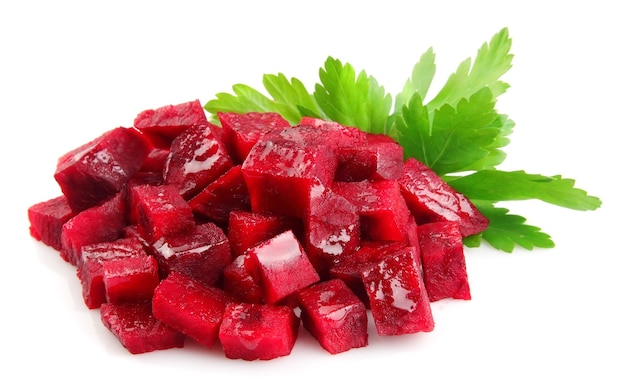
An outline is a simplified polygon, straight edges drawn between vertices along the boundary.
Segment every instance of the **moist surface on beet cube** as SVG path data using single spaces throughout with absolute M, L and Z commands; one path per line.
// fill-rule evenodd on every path
M 151 303 L 149 301 L 131 303 L 115 304 L 104 303 L 100 309 L 101 319 L 103 323 L 119 340 L 124 347 L 132 354 L 138 354 L 174 348 L 183 348 L 185 339 L 183 334 L 168 326 L 154 317 L 151 310 Z
M 367 323 L 367 316 L 366 307 L 345 283 L 339 279 L 331 279 L 310 286 L 298 292 L 298 299 L 301 310 L 301 318 L 304 326 L 319 342 L 322 347 L 332 354 L 344 352 L 354 348 L 364 347 L 368 344 Z
M 467 275 L 462 236 L 457 223 L 452 222 L 437 222 L 420 225 L 418 228 L 425 284 L 431 303 L 446 298 L 462 299 L 467 300 L 471 299 L 470 289 Z
M 405 334 L 420 332 L 431 332 L 434 328 L 434 323 L 428 295 L 424 285 L 421 268 L 418 264 L 420 258 L 415 248 L 408 247 L 404 250 L 383 258 L 375 266 L 363 271 L 362 276 L 365 288 L 370 302 L 371 312 L 378 335 L 385 336 Z
M 196 125 L 208 123 L 204 109 L 199 100 L 196 100 L 172 105 L 168 105 L 153 109 L 144 110 L 135 117 L 134 126 L 153 137 L 158 136 L 171 140 L 190 127 Z
M 61 250 L 61 234 L 63 224 L 73 217 L 75 214 L 70 207 L 65 196 L 60 196 L 35 204 L 28 209 L 28 216 L 30 224 L 29 231 L 32 237 L 57 250 Z
M 219 329 L 226 306 L 230 299 L 223 290 L 205 285 L 191 277 L 173 271 L 155 289 L 152 301 L 152 309 L 155 317 L 207 347 L 212 347 L 218 338 Z
M 168 158 L 164 168 L 164 176 L 165 184 L 176 186 L 185 199 L 190 199 L 234 165 L 219 135 L 215 134 L 212 127 L 207 125 L 196 125 L 186 130 L 172 141 Z
M 488 227 L 489 221 L 474 205 L 468 198 L 456 191 L 433 171 L 421 162 L 412 158 L 408 158 L 403 167 L 403 173 L 399 181 L 403 195 L 418 224 L 448 221 L 457 222 L 464 237 L 482 232 Z
M 396 180 L 402 175 L 402 167 L 404 159 L 404 153 L 403 148 L 388 137 L 373 137 L 367 134 L 368 143 L 365 145 L 341 147 L 337 150 L 338 160 L 338 165 L 335 177 L 335 181 L 348 181 L 353 182 L 367 180 Z
M 241 302 L 252 303 L 263 303 L 263 290 L 259 283 L 245 266 L 245 256 L 241 255 L 234 259 L 231 263 L 224 268 L 223 275 L 223 290 Z
M 150 255 L 145 254 L 138 256 L 119 257 L 111 259 L 102 263 L 103 275 L 103 280 L 107 302 L 114 303 L 133 302 L 147 300 L 152 298 L 154 290 L 159 283 L 158 264 L 154 257 Z
M 244 255 L 245 266 L 257 280 L 259 280 L 264 292 L 264 302 L 268 304 L 277 304 L 300 289 L 319 281 L 320 278 L 299 242 L 292 231 L 286 231 L 254 247 Z
M 298 236 L 297 232 L 301 230 L 301 222 L 298 218 L 276 215 L 254 213 L 245 211 L 234 211 L 229 214 L 228 229 L 228 238 L 231 245 L 233 256 L 238 256 L 242 254 L 247 250 L 260 243 L 288 230 L 292 230 Z
M 286 306 L 275 306 L 247 303 L 230 303 L 226 308 L 219 332 L 219 339 L 226 357 L 232 359 L 240 359 L 249 361 L 256 360 L 269 360 L 289 355 L 293 349 L 297 336 L 299 324 L 299 320 L 292 309 Z
M 134 129 L 119 127 L 103 134 L 99 137 L 65 154 L 59 159 L 54 177 L 67 199 L 69 206 L 76 212 L 98 205 L 121 190 L 123 185 L 139 170 L 151 148 L 150 142 L 145 136 Z

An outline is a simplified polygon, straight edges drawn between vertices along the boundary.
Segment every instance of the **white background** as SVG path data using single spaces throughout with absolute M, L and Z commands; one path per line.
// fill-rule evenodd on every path
M 2 129 L 2 257 L 0 321 L 0 388 L 9 389 L 56 384 L 68 388 L 220 388 L 368 387 L 520 389 L 592 388 L 597 389 L 625 389 L 624 282 L 625 275 L 623 191 L 624 153 L 624 39 L 623 14 L 613 1 L 575 2 L 423 1 L 322 2 L 264 1 L 89 2 L 41 1 L 4 2 L 0 7 L 0 125 Z M 323 350 L 304 332 L 290 356 L 267 362 L 245 362 L 225 359 L 220 351 L 191 347 L 133 356 L 101 325 L 98 312 L 85 309 L 73 268 L 28 235 L 27 207 L 61 194 L 53 178 L 57 157 L 115 127 L 131 125 L 136 114 L 145 109 L 197 99 L 205 102 L 239 82 L 260 87 L 263 73 L 282 73 L 300 78 L 311 89 L 326 57 L 331 55 L 373 74 L 391 93 L 397 93 L 420 55 L 432 45 L 439 65 L 434 89 L 467 57 L 474 56 L 478 47 L 505 26 L 513 39 L 514 67 L 503 77 L 512 86 L 499 100 L 497 108 L 517 122 L 502 169 L 520 169 L 548 175 L 561 174 L 605 202 L 598 211 L 580 212 L 532 201 L 516 202 L 505 205 L 552 235 L 557 245 L 555 249 L 503 253 L 484 246 L 466 252 L 473 300 L 433 304 L 436 327 L 433 333 L 386 338 L 370 334 L 370 346 L 333 356 Z

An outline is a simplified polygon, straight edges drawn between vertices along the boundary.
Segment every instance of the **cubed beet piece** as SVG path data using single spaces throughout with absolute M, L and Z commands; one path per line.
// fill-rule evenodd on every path
M 232 160 L 219 136 L 214 133 L 211 126 L 205 125 L 191 126 L 172 141 L 169 155 L 165 165 L 164 172 L 165 184 L 176 186 L 185 199 L 190 199 L 233 166 Z
M 361 232 L 364 239 L 373 240 L 406 241 L 407 225 L 409 221 L 410 212 L 403 197 L 397 182 L 392 180 L 366 181 L 358 182 L 335 182 L 332 187 L 334 191 L 350 201 L 357 207 L 360 217 Z
M 61 234 L 63 224 L 72 218 L 75 214 L 70 207 L 65 196 L 59 196 L 49 200 L 35 204 L 28 209 L 28 216 L 30 224 L 29 231 L 32 237 L 48 246 L 60 251 L 62 246 L 61 241 Z
M 250 211 L 250 199 L 246 185 L 241 172 L 241 166 L 238 165 L 233 167 L 210 184 L 188 202 L 193 211 L 196 215 L 207 219 L 222 225 L 227 224 L 231 211 Z
M 111 259 L 120 258 L 144 256 L 147 254 L 142 243 L 136 236 L 132 238 L 121 238 L 115 241 L 98 243 L 85 246 L 82 249 L 81 261 L 77 271 L 77 275 L 81 283 L 83 299 L 86 306 L 90 309 L 98 308 L 102 304 L 106 302 L 106 293 L 103 279 L 104 273 L 102 263 Z
M 116 196 L 100 205 L 92 207 L 79 213 L 66 222 L 63 226 L 61 232 L 61 239 L 62 245 L 60 253 L 63 259 L 74 265 L 78 265 L 81 259 L 81 249 L 86 245 L 115 240 L 122 236 L 124 227 L 126 226 L 125 207 L 121 193 L 118 193 Z
M 167 159 L 169 155 L 169 145 L 166 147 L 153 147 L 146 157 L 139 171 L 142 172 L 157 172 L 161 175 L 163 173 Z
M 226 306 L 230 299 L 223 290 L 205 285 L 191 277 L 173 271 L 167 278 L 162 280 L 154 292 L 152 303 L 152 309 L 155 317 L 205 346 L 212 347 L 218 338 L 219 329 Z
M 301 223 L 299 219 L 293 217 L 265 214 L 261 214 L 243 211 L 234 211 L 229 214 L 228 229 L 228 238 L 231 245 L 233 256 L 238 256 L 242 254 L 247 250 L 260 243 L 288 230 L 292 230 L 298 236 L 297 231 L 301 230 Z
M 328 273 L 328 269 L 341 257 L 356 250 L 360 241 L 360 231 L 359 214 L 357 208 L 342 196 L 337 194 L 329 188 L 314 187 L 309 199 L 309 206 L 304 217 L 305 231 L 305 242 L 304 246 L 309 259 L 316 269 L 321 278 L 325 279 Z
M 173 271 L 191 276 L 208 285 L 217 286 L 221 285 L 223 269 L 233 260 L 228 239 L 223 230 L 218 226 L 210 222 L 195 226 L 191 229 L 180 234 L 163 237 L 155 242 L 152 246 L 155 255 L 159 261 L 162 277 Z
M 146 300 L 152 298 L 154 290 L 159 283 L 158 262 L 150 255 L 141 255 L 139 256 L 133 256 L 113 258 L 102 263 L 103 275 L 103 280 L 107 302 L 112 303 L 134 302 Z
M 449 221 L 458 223 L 463 237 L 480 233 L 488 227 L 489 221 L 474 205 L 469 199 L 455 190 L 423 163 L 413 158 L 408 158 L 403 167 L 403 173 L 399 181 L 403 194 L 410 209 L 419 225 L 430 222 L 438 222 Z
M 138 354 L 160 350 L 175 348 L 181 348 L 184 346 L 185 336 L 181 333 L 173 329 L 157 319 L 152 314 L 150 301 L 135 303 L 113 304 L 106 303 L 101 306 L 100 311 L 102 322 L 119 340 L 124 347 L 132 354 Z
M 168 105 L 153 109 L 145 110 L 138 114 L 134 121 L 134 127 L 141 130 L 152 137 L 155 136 L 171 140 L 190 127 L 196 125 L 208 123 L 204 109 L 199 100 L 195 100 L 173 105 Z
M 367 180 L 396 180 L 402 175 L 402 167 L 404 159 L 404 153 L 403 149 L 399 144 L 392 142 L 381 141 L 377 138 L 373 138 L 367 145 L 342 147 L 338 149 L 337 153 L 338 157 L 338 165 L 335 177 L 335 181 L 347 181 L 351 182 Z
M 364 347 L 368 345 L 367 322 L 367 314 L 366 307 L 341 279 L 331 279 L 308 287 L 298 292 L 298 298 L 302 322 L 304 326 L 318 341 L 323 348 L 332 354 L 344 352 L 354 348 Z
M 76 213 L 101 203 L 121 190 L 123 185 L 139 170 L 151 148 L 151 144 L 145 136 L 134 129 L 120 127 L 109 131 L 90 142 L 78 148 L 67 153 L 59 159 L 54 177 L 58 183 L 70 206 Z
M 419 264 L 421 260 L 415 248 L 407 247 L 406 249 L 395 254 L 385 257 L 374 266 L 365 270 L 362 274 L 364 285 L 370 302 L 371 312 L 378 335 L 385 336 L 405 334 L 420 332 L 431 332 L 434 328 L 434 323 L 428 295 L 424 285 L 421 268 Z
M 280 114 L 272 112 L 250 112 L 246 113 L 224 112 L 218 112 L 217 115 L 224 131 L 229 135 L 233 149 L 233 153 L 238 162 L 243 162 L 256 142 L 268 133 L 274 132 L 278 132 L 285 128 L 290 126 L 289 122 L 284 119 Z
M 130 190 L 130 205 L 137 218 L 139 231 L 146 241 L 152 243 L 163 237 L 177 234 L 189 230 L 196 225 L 192 209 L 179 193 L 176 187 L 167 185 L 157 186 L 147 184 L 132 187 Z
M 263 303 L 263 289 L 259 283 L 245 266 L 245 256 L 241 255 L 234 259 L 231 263 L 224 268 L 223 273 L 223 290 L 241 302 L 254 303 Z
M 299 320 L 291 308 L 284 306 L 275 306 L 246 303 L 230 303 L 226 308 L 221 326 L 219 330 L 219 339 L 226 357 L 232 359 L 240 359 L 249 361 L 256 360 L 269 360 L 289 355 L 293 349 L 297 336 L 299 324 Z
M 453 222 L 437 222 L 420 225 L 418 228 L 425 285 L 431 302 L 447 298 L 470 300 L 471 298 L 461 233 L 457 224 Z
M 286 231 L 254 247 L 244 255 L 246 268 L 250 270 L 254 277 L 258 276 L 264 291 L 264 302 L 268 304 L 277 304 L 300 289 L 308 286 L 320 280 L 318 275 L 299 242 L 292 231 Z

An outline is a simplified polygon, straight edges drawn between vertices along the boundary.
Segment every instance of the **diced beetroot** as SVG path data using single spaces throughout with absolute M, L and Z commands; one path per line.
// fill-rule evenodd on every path
M 332 187 L 334 191 L 350 201 L 357 207 L 360 217 L 361 231 L 364 239 L 379 240 L 402 241 L 406 240 L 406 234 L 410 213 L 397 182 L 390 180 L 381 180 L 379 181 L 344 182 L 336 182 Z
M 70 206 L 76 213 L 99 204 L 121 190 L 123 185 L 139 170 L 150 150 L 151 146 L 147 138 L 136 130 L 120 127 L 109 131 L 90 142 L 78 148 L 67 153 L 59 159 L 54 177 L 58 183 Z
M 131 238 L 121 238 L 114 241 L 88 245 L 83 247 L 81 261 L 77 271 L 77 275 L 81 283 L 83 299 L 86 306 L 90 309 L 98 308 L 102 304 L 106 302 L 106 293 L 103 279 L 104 273 L 102 263 L 109 260 L 117 258 L 138 257 L 146 254 L 145 250 L 141 242 L 137 237 Z
M 225 131 L 230 136 L 233 148 L 233 153 L 235 157 L 239 162 L 243 162 L 256 142 L 268 133 L 274 132 L 278 132 L 291 125 L 280 114 L 271 112 L 250 112 L 241 114 L 232 112 L 218 112 L 217 115 L 222 127 Z
M 232 262 L 232 258 L 228 238 L 219 226 L 209 222 L 196 225 L 191 229 L 180 234 L 163 237 L 155 242 L 152 247 L 160 265 L 162 277 L 174 271 L 193 277 L 208 285 L 216 286 L 221 284 L 223 269 Z
M 354 251 L 358 247 L 360 239 L 360 229 L 358 209 L 343 197 L 335 193 L 329 188 L 315 187 L 310 196 L 309 206 L 305 216 L 305 242 L 304 246 L 309 259 L 321 277 L 325 278 L 328 273 L 328 269 L 342 256 Z
M 430 222 L 437 222 L 450 221 L 458 223 L 463 237 L 480 233 L 488 227 L 489 221 L 464 195 L 457 192 L 451 187 L 433 171 L 421 162 L 413 158 L 409 158 L 405 162 L 402 175 L 399 181 L 403 194 L 410 209 L 419 225 Z
M 145 302 L 118 304 L 110 304 L 106 303 L 101 306 L 100 310 L 102 322 L 119 340 L 124 347 L 132 354 L 139 354 L 159 350 L 183 347 L 185 339 L 184 335 L 161 322 L 152 315 L 150 301 Z
M 394 142 L 375 142 L 367 145 L 359 146 L 352 146 L 339 148 L 337 152 L 338 158 L 338 166 L 335 177 L 335 181 L 344 181 L 353 182 L 367 180 L 396 180 L 401 176 L 404 154 L 403 148 L 398 144 Z
M 135 302 L 151 299 L 155 288 L 159 284 L 158 263 L 151 255 L 142 255 L 140 256 L 134 256 L 113 258 L 102 263 L 103 277 L 107 302 L 112 303 Z
M 28 216 L 30 224 L 29 231 L 32 237 L 57 250 L 61 250 L 61 234 L 63 224 L 72 218 L 75 214 L 70 207 L 65 196 L 62 195 L 43 202 L 38 203 L 32 206 L 28 210 Z
M 263 290 L 258 281 L 253 276 L 245 266 L 245 257 L 242 255 L 237 257 L 228 265 L 224 268 L 223 275 L 223 288 L 225 292 L 242 302 L 253 303 L 263 303 Z
M 219 339 L 226 357 L 232 359 L 240 359 L 249 361 L 256 360 L 269 360 L 289 355 L 293 349 L 297 336 L 299 324 L 299 320 L 291 308 L 284 306 L 274 306 L 245 303 L 231 303 L 227 306 L 219 332 Z
M 132 195 L 131 191 L 133 187 L 144 185 L 159 186 L 164 184 L 163 181 L 162 172 L 140 171 L 135 174 L 125 185 L 122 190 L 124 200 L 128 206 L 127 209 L 127 216 L 128 224 L 134 225 L 139 223 L 139 213 L 137 208 L 132 206 Z
M 241 166 L 238 165 L 233 167 L 210 184 L 188 202 L 195 214 L 222 225 L 226 224 L 232 211 L 250 211 L 250 199 L 246 185 L 241 172 Z
M 235 257 L 241 255 L 247 250 L 260 243 L 288 230 L 292 230 L 298 236 L 297 231 L 301 229 L 299 220 L 292 217 L 255 213 L 243 211 L 234 211 L 229 214 L 228 231 L 228 238 L 231 245 L 232 252 Z
M 154 292 L 152 303 L 152 309 L 155 317 L 165 323 L 207 347 L 212 347 L 218 338 L 219 329 L 226 306 L 230 299 L 223 290 L 205 285 L 193 278 L 173 271 L 167 278 L 162 280 Z
M 86 245 L 115 240 L 122 236 L 123 230 L 126 225 L 125 212 L 125 205 L 120 192 L 117 195 L 100 205 L 90 208 L 79 213 L 66 222 L 63 226 L 61 232 L 61 257 L 73 265 L 78 265 L 81 259 L 81 250 Z
M 367 316 L 366 307 L 341 279 L 332 279 L 308 287 L 302 290 L 298 294 L 299 305 L 301 309 L 301 318 L 304 326 L 319 342 L 322 347 L 332 354 L 344 352 L 354 348 L 364 347 L 368 344 L 367 323 Z
M 431 332 L 434 328 L 434 322 L 428 296 L 423 281 L 419 254 L 415 248 L 407 247 L 405 250 L 393 255 L 384 257 L 373 267 L 366 270 L 362 273 L 363 280 L 370 303 L 371 312 L 378 334 L 382 336 L 406 334 L 420 332 Z
M 149 153 L 141 166 L 140 171 L 147 172 L 157 172 L 162 175 L 165 167 L 166 162 L 170 152 L 169 149 L 169 145 L 166 147 L 154 147 Z
M 146 185 L 133 186 L 130 190 L 130 204 L 132 209 L 136 214 L 138 222 L 139 232 L 148 242 L 152 243 L 163 237 L 177 234 L 188 230 L 195 226 L 195 221 L 191 207 L 187 203 L 182 197 L 176 187 L 165 185 L 160 186 Z
M 176 186 L 185 199 L 189 199 L 195 195 L 233 166 L 232 160 L 219 136 L 214 133 L 211 126 L 205 125 L 199 125 L 190 127 L 172 141 L 169 155 L 165 165 L 164 172 L 165 184 Z
M 295 292 L 320 280 L 318 275 L 299 242 L 292 231 L 286 231 L 250 249 L 245 255 L 245 266 L 254 277 L 259 280 L 264 292 L 264 302 L 268 304 L 277 304 Z
M 420 240 L 425 285 L 431 302 L 447 298 L 470 300 L 471 296 L 466 268 L 462 237 L 458 225 L 453 222 L 438 222 L 421 225 L 418 229 Z
M 342 125 L 336 122 L 312 118 L 302 118 L 300 125 L 286 129 L 281 132 L 281 136 L 285 139 L 289 139 L 296 142 L 305 144 L 311 147 L 319 146 L 317 147 L 325 146 L 335 151 L 339 148 L 361 146 L 367 145 L 367 134 L 356 128 Z
M 168 105 L 154 109 L 148 109 L 138 114 L 134 121 L 134 127 L 141 130 L 151 136 L 163 137 L 170 140 L 173 139 L 191 126 L 208 123 L 204 109 L 199 100 L 196 100 L 174 105 Z

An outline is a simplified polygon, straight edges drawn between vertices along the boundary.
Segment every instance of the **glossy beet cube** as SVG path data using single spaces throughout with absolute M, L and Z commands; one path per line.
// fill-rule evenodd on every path
M 35 204 L 28 209 L 28 218 L 30 223 L 29 230 L 31 236 L 37 240 L 57 250 L 61 250 L 61 234 L 63 224 L 73 217 L 75 214 L 70 207 L 65 196 L 59 196 L 49 200 Z
M 74 265 L 78 265 L 81 259 L 81 250 L 86 245 L 115 240 L 122 236 L 123 230 L 126 225 L 125 212 L 125 205 L 121 193 L 100 205 L 90 208 L 79 213 L 66 222 L 62 227 L 61 232 L 61 249 L 60 254 L 63 259 Z
M 349 182 L 368 180 L 396 180 L 401 176 L 404 157 L 404 153 L 403 148 L 388 137 L 372 137 L 368 136 L 368 144 L 357 146 L 352 145 L 338 149 L 337 153 L 338 157 L 338 166 L 335 177 L 335 181 L 351 181 Z
M 286 231 L 250 249 L 245 255 L 245 266 L 260 283 L 263 289 L 265 304 L 277 304 L 300 289 L 308 286 L 320 280 L 320 278 L 299 242 L 292 231 Z
M 154 292 L 152 303 L 152 309 L 155 317 L 205 346 L 212 347 L 218 338 L 219 329 L 226 306 L 230 299 L 223 290 L 205 285 L 193 278 L 173 271 L 167 278 L 162 280 Z
M 449 298 L 469 300 L 471 298 L 461 233 L 457 224 L 453 222 L 437 222 L 421 225 L 418 229 L 419 234 L 425 285 L 431 302 Z
M 367 316 L 366 307 L 344 282 L 339 279 L 333 279 L 318 283 L 299 291 L 298 296 L 299 305 L 301 309 L 301 318 L 304 326 L 319 342 L 322 347 L 332 354 L 344 352 L 354 348 L 364 347 L 368 344 L 367 323 Z
M 153 251 L 159 262 L 162 277 L 174 271 L 193 277 L 208 285 L 216 286 L 221 285 L 223 269 L 232 262 L 232 257 L 228 238 L 220 227 L 211 222 L 196 225 L 191 229 L 180 234 L 163 237 L 155 242 L 152 246 Z
M 458 223 L 463 237 L 480 233 L 488 227 L 489 221 L 471 202 L 468 198 L 456 191 L 427 166 L 416 159 L 410 158 L 405 161 L 402 175 L 399 181 L 403 195 L 419 226 L 424 223 L 449 221 Z
M 406 334 L 420 332 L 431 332 L 434 328 L 434 323 L 428 295 L 424 285 L 421 268 L 419 264 L 420 258 L 415 248 L 408 247 L 404 250 L 383 258 L 375 266 L 365 270 L 362 274 L 364 285 L 370 302 L 371 312 L 378 334 L 382 336 Z
M 237 165 L 230 169 L 206 187 L 188 202 L 193 211 L 196 215 L 207 219 L 222 225 L 227 224 L 231 211 L 250 211 L 250 199 L 246 185 L 241 172 L 241 166 Z
M 205 125 L 191 126 L 172 141 L 169 155 L 164 168 L 164 174 L 165 184 L 176 186 L 182 196 L 186 199 L 190 199 L 234 165 L 219 135 L 214 134 L 211 126 Z
M 98 308 L 102 304 L 107 302 L 104 281 L 104 271 L 102 263 L 112 259 L 144 256 L 147 254 L 141 241 L 135 237 L 133 238 L 121 238 L 117 240 L 89 245 L 83 247 L 82 252 L 81 261 L 77 271 L 77 275 L 81 283 L 83 299 L 86 306 L 90 309 Z
M 139 172 L 158 172 L 161 176 L 164 170 L 166 162 L 169 155 L 169 145 L 165 146 L 155 147 L 149 152 L 140 168 Z
M 195 100 L 173 105 L 168 105 L 153 109 L 144 110 L 136 116 L 134 123 L 134 127 L 144 132 L 154 138 L 162 137 L 167 140 L 173 139 L 191 126 L 208 123 L 206 115 L 203 107 L 199 100 Z
M 390 180 L 381 180 L 379 181 L 344 182 L 335 182 L 332 188 L 337 193 L 349 200 L 355 205 L 359 213 L 362 237 L 369 240 L 379 240 L 402 241 L 406 240 L 407 225 L 409 221 L 410 212 L 403 197 L 397 182 Z
M 301 223 L 297 218 L 284 216 L 265 214 L 261 214 L 243 211 L 234 211 L 229 214 L 228 229 L 228 238 L 231 245 L 233 256 L 238 256 L 242 254 L 247 250 L 260 243 L 288 230 L 296 232 L 301 229 Z
M 263 289 L 259 283 L 259 282 L 245 266 L 245 256 L 242 255 L 237 257 L 228 265 L 223 269 L 223 290 L 241 302 L 254 303 L 263 303 Z
M 121 343 L 130 353 L 135 354 L 145 353 L 157 350 L 162 350 L 174 348 L 181 348 L 184 346 L 185 336 L 181 333 L 173 329 L 157 319 L 152 314 L 150 301 L 134 303 L 114 304 L 104 303 L 100 309 L 101 319 L 104 325 L 118 338 Z
M 140 185 L 130 188 L 130 201 L 131 209 L 136 215 L 139 231 L 145 240 L 152 243 L 163 237 L 177 234 L 188 230 L 195 226 L 195 221 L 191 207 L 187 203 L 182 197 L 176 187 L 167 185 L 156 186 L 152 185 Z
M 232 359 L 240 359 L 249 361 L 256 360 L 270 360 L 290 354 L 296 341 L 300 321 L 291 308 L 284 306 L 275 306 L 246 303 L 230 303 L 226 308 L 219 332 L 219 339 L 226 357 Z
M 136 130 L 120 127 L 109 131 L 90 142 L 78 148 L 67 153 L 59 159 L 54 177 L 67 199 L 69 205 L 74 211 L 78 212 L 99 204 L 108 199 L 121 190 L 123 185 L 139 170 L 150 150 L 151 146 L 147 138 Z
M 236 159 L 240 162 L 244 161 L 250 151 L 256 142 L 268 133 L 278 132 L 291 125 L 280 114 L 271 112 L 251 112 L 245 113 L 223 112 L 218 112 L 217 115 L 224 130 L 228 135 L 232 144 L 233 153 Z
M 142 255 L 138 256 L 133 256 L 113 258 L 102 263 L 103 275 L 103 280 L 107 302 L 112 303 L 135 302 L 151 299 L 155 288 L 159 284 L 158 263 L 151 255 Z

